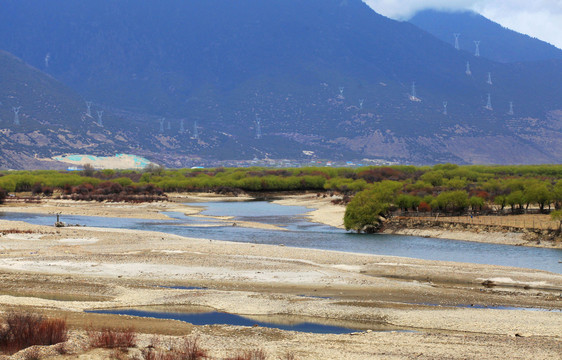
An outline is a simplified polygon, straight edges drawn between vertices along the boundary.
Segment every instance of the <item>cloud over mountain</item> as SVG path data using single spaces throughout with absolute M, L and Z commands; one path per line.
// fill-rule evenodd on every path
M 431 9 L 450 11 L 465 10 L 471 10 L 477 12 L 490 19 L 499 23 L 504 26 L 551 43 L 562 49 L 562 2 L 557 0 L 537 0 L 533 1 L 521 0 L 498 0 L 494 1 L 480 0 L 363 0 L 376 11 L 386 16 L 396 19 L 408 19 L 420 10 Z

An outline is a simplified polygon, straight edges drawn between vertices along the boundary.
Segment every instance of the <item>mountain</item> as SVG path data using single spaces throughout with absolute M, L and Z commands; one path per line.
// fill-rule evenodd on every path
M 458 50 L 411 24 L 394 21 L 376 13 L 360 0 L 189 0 L 144 1 L 2 0 L 0 19 L 0 47 L 63 83 L 104 111 L 103 130 L 131 145 L 136 153 L 171 166 L 187 166 L 194 157 L 212 160 L 228 159 L 277 158 L 308 159 L 312 151 L 316 157 L 330 159 L 379 158 L 408 163 L 522 163 L 557 162 L 562 161 L 561 110 L 562 61 L 502 64 Z M 101 155 L 119 147 L 100 142 L 92 154 Z M 76 101 L 78 109 L 68 110 L 70 119 L 87 110 L 83 101 Z M 87 136 L 87 127 L 79 126 L 76 134 Z M 485 108 L 489 92 L 494 110 Z M 471 67 L 471 76 L 464 73 L 468 61 Z M 411 97 L 413 81 L 418 96 Z M 489 72 L 494 85 L 486 83 Z M 508 114 L 511 101 L 515 112 Z M 15 86 L 9 81 L 1 87 Z
M 529 61 L 539 61 L 556 59 L 562 60 L 562 50 L 548 43 L 506 28 L 488 19 L 481 15 L 471 11 L 448 12 L 433 10 L 425 10 L 417 13 L 408 21 L 453 46 L 455 43 L 454 33 L 459 34 L 459 49 L 475 54 L 476 46 L 473 41 L 480 41 L 480 56 L 496 61 L 505 63 Z
M 52 167 L 62 167 L 62 165 L 47 161 L 46 158 L 66 152 L 87 151 L 110 153 L 128 148 L 128 142 L 100 126 L 94 116 L 88 116 L 83 110 L 85 106 L 81 97 L 69 88 L 50 76 L 26 64 L 20 59 L 4 51 L 0 51 L 0 132 L 0 168 Z

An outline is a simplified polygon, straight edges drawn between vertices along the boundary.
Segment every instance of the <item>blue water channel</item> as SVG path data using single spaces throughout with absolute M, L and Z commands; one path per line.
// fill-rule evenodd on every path
M 125 315 L 149 318 L 178 320 L 190 323 L 194 325 L 215 325 L 224 324 L 250 327 L 257 326 L 291 331 L 326 334 L 348 334 L 360 330 L 344 327 L 308 322 L 286 323 L 280 323 L 272 321 L 259 321 L 249 318 L 232 314 L 220 312 L 194 313 L 184 313 L 166 312 L 146 311 L 131 309 L 114 309 L 112 310 L 96 310 L 87 312 L 104 314 Z
M 93 227 L 118 228 L 163 232 L 191 237 L 259 244 L 270 244 L 304 248 L 331 250 L 359 253 L 398 256 L 423 259 L 509 266 L 544 270 L 556 273 L 562 273 L 562 250 L 491 244 L 453 240 L 381 234 L 353 234 L 340 229 L 308 221 L 305 215 L 310 209 L 297 206 L 283 206 L 264 201 L 250 202 L 216 202 L 189 204 L 204 207 L 202 215 L 215 216 L 233 216 L 232 220 L 225 222 L 212 219 L 188 216 L 181 213 L 165 213 L 174 220 L 153 220 L 93 217 L 61 215 L 61 220 L 69 224 L 79 224 Z M 55 215 L 0 212 L 0 219 L 22 221 L 34 224 L 53 225 L 55 221 Z M 232 226 L 235 221 L 252 221 L 280 226 L 288 231 L 282 231 L 247 228 L 240 226 Z

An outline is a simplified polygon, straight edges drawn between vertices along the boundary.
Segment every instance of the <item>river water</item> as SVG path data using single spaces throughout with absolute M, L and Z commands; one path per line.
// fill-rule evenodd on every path
M 60 220 L 70 224 L 78 224 L 95 227 L 116 228 L 156 231 L 192 237 L 248 243 L 281 245 L 294 247 L 341 251 L 359 253 L 398 256 L 423 259 L 509 266 L 543 270 L 562 274 L 562 250 L 491 244 L 442 239 L 380 234 L 353 234 L 340 229 L 308 221 L 305 215 L 310 209 L 297 206 L 283 206 L 263 201 L 250 202 L 216 202 L 189 204 L 206 208 L 201 214 L 211 216 L 232 216 L 234 220 L 226 222 L 205 218 L 186 216 L 181 213 L 165 213 L 174 219 L 166 221 L 154 220 L 93 217 L 63 215 Z M 23 221 L 30 223 L 44 225 L 54 225 L 55 215 L 0 212 L 0 219 Z M 281 231 L 247 228 L 231 225 L 236 221 L 251 221 L 281 226 L 288 231 Z

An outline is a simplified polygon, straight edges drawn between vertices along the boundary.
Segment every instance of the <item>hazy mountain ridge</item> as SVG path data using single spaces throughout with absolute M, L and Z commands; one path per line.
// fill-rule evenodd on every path
M 526 61 L 562 60 L 562 50 L 551 44 L 521 33 L 506 28 L 474 12 L 466 11 L 449 12 L 433 10 L 426 10 L 418 12 L 408 21 L 447 43 L 455 45 L 454 33 L 459 33 L 459 48 L 474 55 L 476 47 L 473 41 L 480 41 L 480 56 L 496 61 L 505 63 Z
M 68 0 L 57 0 L 50 2 L 4 0 L 5 10 L 0 15 L 0 46 L 60 80 L 105 111 L 103 129 L 95 125 L 95 117 L 75 131 L 86 137 L 88 127 L 113 134 L 92 149 L 101 153 L 121 148 L 120 138 L 138 153 L 177 167 L 186 163 L 182 158 L 250 159 L 254 157 L 306 158 L 302 150 L 314 151 L 320 157 L 331 159 L 374 157 L 414 163 L 451 162 L 560 162 L 560 129 L 549 129 L 549 114 L 561 107 L 562 62 L 555 60 L 529 64 L 500 64 L 455 49 L 409 23 L 396 22 L 375 13 L 359 0 L 244 1 L 210 0 L 205 2 L 170 0 L 163 3 L 130 1 L 79 2 Z M 69 118 L 82 118 L 87 108 L 81 98 L 68 107 Z M 528 119 L 535 119 L 542 127 L 533 136 L 521 125 Z M 414 80 L 419 101 L 410 100 Z M 507 143 L 521 151 L 500 151 Z M 515 115 L 507 115 L 510 101 L 514 103 Z M 485 109 L 489 92 L 494 110 Z M 467 60 L 471 67 L 471 75 L 465 74 Z M 487 84 L 488 71 L 494 84 Z M 262 137 L 258 138 L 258 119 Z M 447 114 L 442 114 L 447 101 Z

